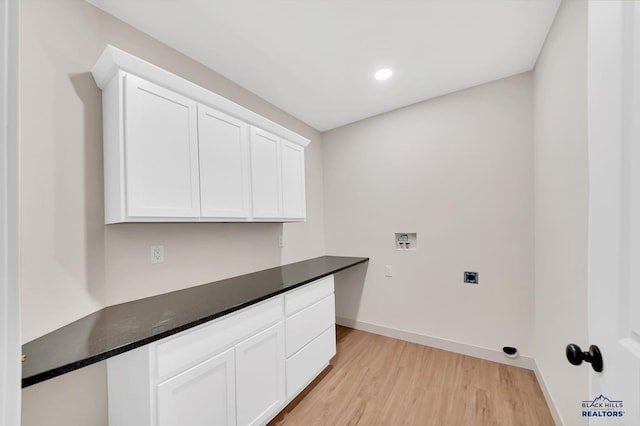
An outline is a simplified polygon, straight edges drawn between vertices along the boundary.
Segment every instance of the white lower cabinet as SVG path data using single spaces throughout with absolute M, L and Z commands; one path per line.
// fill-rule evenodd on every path
M 253 337 L 246 340 L 236 346 L 236 385 L 237 407 L 237 425 L 255 425 L 264 424 L 273 415 L 277 413 L 285 401 L 284 322 L 279 323 Z
M 335 313 L 332 275 L 221 318 L 108 359 L 109 425 L 114 426 L 181 426 L 264 425 L 300 393 L 328 364 L 335 351 Z
M 158 411 L 157 422 L 158 426 L 188 425 L 193 426 L 236 425 L 235 365 L 235 352 L 232 348 L 157 385 L 157 405 Z
M 306 387 L 327 365 L 336 352 L 334 286 L 333 276 L 329 276 L 285 295 L 286 333 L 286 378 L 287 398 L 292 399 Z
M 301 349 L 315 338 L 324 332 L 327 328 L 334 327 L 335 321 L 334 296 L 332 294 L 297 313 L 287 318 L 287 328 L 286 341 L 287 357 L 289 357 Z
M 325 367 L 328 362 L 336 353 L 336 344 L 335 327 L 333 326 L 328 328 L 299 351 L 287 359 L 286 363 L 287 373 L 287 396 L 292 397 L 296 395 L 304 389 Z

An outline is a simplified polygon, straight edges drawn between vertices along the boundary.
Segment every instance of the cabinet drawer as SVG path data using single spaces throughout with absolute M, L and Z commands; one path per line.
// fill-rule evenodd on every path
M 315 282 L 306 285 L 285 295 L 285 314 L 288 316 L 298 311 L 307 307 L 333 293 L 334 291 L 334 278 L 332 274 Z
M 157 358 L 158 378 L 161 380 L 166 377 L 177 373 L 231 346 L 246 337 L 268 327 L 282 318 L 283 306 L 283 297 L 279 296 L 275 298 L 247 308 L 222 319 L 193 329 L 187 330 L 157 345 Z
M 286 361 L 287 389 L 287 399 L 295 395 L 314 378 L 319 374 L 324 367 L 336 353 L 336 348 L 335 327 L 331 326 L 307 345 Z
M 299 350 L 308 343 L 318 336 L 329 327 L 335 325 L 335 312 L 334 295 L 332 294 L 286 319 L 286 356 L 289 357 Z

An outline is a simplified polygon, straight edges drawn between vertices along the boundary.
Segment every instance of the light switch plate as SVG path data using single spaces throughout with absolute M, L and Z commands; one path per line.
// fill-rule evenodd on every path
M 393 275 L 393 266 L 391 265 L 385 265 L 385 277 L 392 277 Z

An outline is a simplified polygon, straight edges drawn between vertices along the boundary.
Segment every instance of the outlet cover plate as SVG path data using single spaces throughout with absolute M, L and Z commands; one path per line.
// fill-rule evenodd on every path
M 465 271 L 464 274 L 464 281 L 465 283 L 478 284 L 479 280 L 479 274 L 476 272 L 469 272 Z
M 162 245 L 154 245 L 150 247 L 151 264 L 159 264 L 164 262 L 164 246 Z

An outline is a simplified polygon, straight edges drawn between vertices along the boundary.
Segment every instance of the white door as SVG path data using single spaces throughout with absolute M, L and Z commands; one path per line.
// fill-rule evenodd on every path
M 220 218 L 249 218 L 250 212 L 249 169 L 250 163 L 248 145 L 248 125 L 241 121 L 206 106 L 198 105 L 198 130 L 200 171 L 201 217 Z
M 180 95 L 127 73 L 125 83 L 125 121 L 124 119 L 127 204 L 128 215 L 132 217 L 171 218 L 198 218 L 200 213 L 197 132 L 197 110 L 195 102 Z
M 285 399 L 285 356 L 284 323 L 280 322 L 275 325 L 237 345 L 236 350 L 236 387 L 237 421 L 239 426 L 264 424 L 276 411 L 283 403 Z
M 589 322 L 590 344 L 598 345 L 602 354 L 603 371 L 598 373 L 590 369 L 590 395 L 585 395 L 581 414 L 589 416 L 591 425 L 640 425 L 640 275 L 637 269 L 640 265 L 640 2 L 607 0 L 589 2 L 588 50 L 589 132 L 589 180 L 590 189 L 589 212 Z
M 158 426 L 220 426 L 236 424 L 234 348 L 232 348 L 158 385 L 157 395 L 158 417 Z
M 21 377 L 20 352 L 20 344 L 19 255 L 18 164 L 19 151 L 18 64 L 19 0 L 0 0 L 0 41 L 0 106 L 0 425 L 16 426 L 20 424 L 20 406 L 21 398 L 20 381 Z
M 304 156 L 304 147 L 287 141 L 283 141 L 281 147 L 282 183 L 283 214 L 284 218 L 305 220 L 305 179 Z
M 282 218 L 282 203 L 280 149 L 280 139 L 269 133 L 256 128 L 251 128 L 251 161 L 252 183 L 252 194 L 253 214 L 254 218 Z

